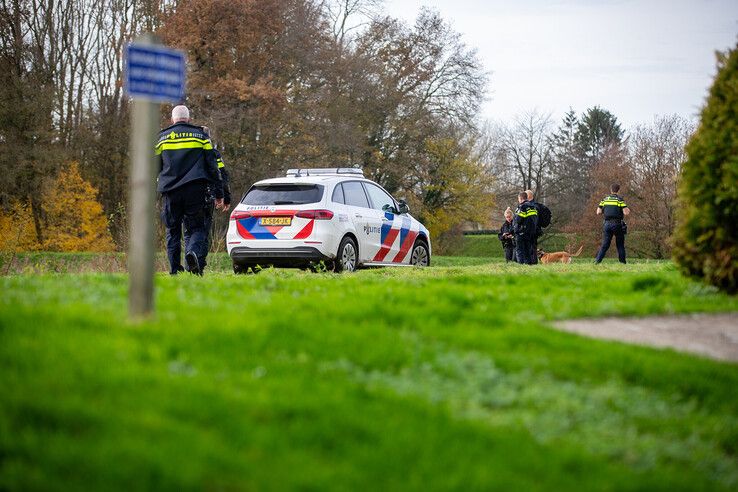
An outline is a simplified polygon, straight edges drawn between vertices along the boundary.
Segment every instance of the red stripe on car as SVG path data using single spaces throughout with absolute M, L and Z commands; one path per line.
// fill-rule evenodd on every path
M 410 250 L 418 234 L 418 231 L 409 231 L 398 253 L 392 261 L 394 263 L 399 263 L 403 261 L 407 254 Z
M 390 229 L 385 240 L 380 249 L 375 256 L 373 260 L 379 262 L 383 261 L 386 256 L 390 251 L 391 247 L 400 231 L 400 229 Z

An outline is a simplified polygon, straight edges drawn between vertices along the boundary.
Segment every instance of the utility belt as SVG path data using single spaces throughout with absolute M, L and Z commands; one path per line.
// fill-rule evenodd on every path
M 627 234 L 627 225 L 624 219 L 618 218 L 613 218 L 607 219 L 606 217 L 605 222 L 605 224 L 613 224 L 620 225 L 621 229 L 623 235 Z

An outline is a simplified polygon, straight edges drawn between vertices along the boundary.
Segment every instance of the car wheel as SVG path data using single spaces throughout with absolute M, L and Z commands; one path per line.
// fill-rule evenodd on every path
M 244 274 L 248 273 L 249 268 L 253 266 L 249 264 L 243 264 L 233 263 L 233 272 L 236 274 Z
M 358 248 L 355 241 L 350 237 L 346 235 L 341 242 L 338 249 L 338 253 L 335 262 L 335 271 L 339 272 L 346 271 L 351 272 L 355 271 L 358 265 Z
M 417 241 L 414 245 L 412 251 L 410 260 L 410 264 L 416 266 L 425 267 L 430 265 L 430 255 L 426 243 L 422 241 Z

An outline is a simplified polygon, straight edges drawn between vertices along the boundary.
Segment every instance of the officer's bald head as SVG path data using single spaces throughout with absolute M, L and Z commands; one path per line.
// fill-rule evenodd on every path
M 171 117 L 172 123 L 185 122 L 190 122 L 190 116 L 189 109 L 184 105 L 178 105 L 173 108 Z

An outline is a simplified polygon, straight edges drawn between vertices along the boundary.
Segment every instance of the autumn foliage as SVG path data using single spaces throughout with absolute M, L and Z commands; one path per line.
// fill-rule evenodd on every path
M 108 222 L 101 205 L 97 200 L 97 190 L 80 175 L 78 163 L 71 163 L 59 172 L 58 176 L 46 186 L 41 200 L 43 227 L 44 234 L 40 241 L 36 233 L 31 206 L 19 201 L 14 202 L 10 209 L 0 214 L 0 250 L 88 251 L 111 251 L 115 248 L 108 229 Z

